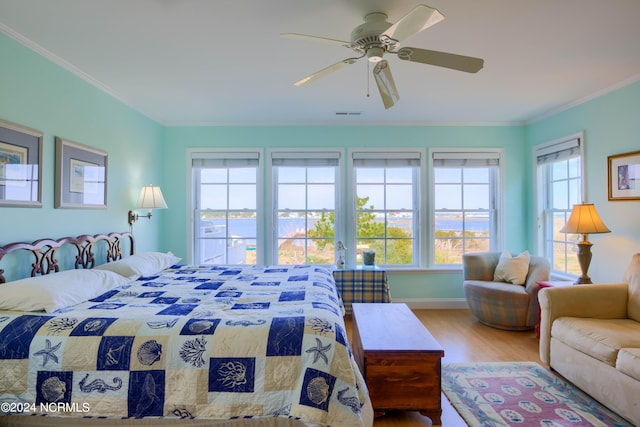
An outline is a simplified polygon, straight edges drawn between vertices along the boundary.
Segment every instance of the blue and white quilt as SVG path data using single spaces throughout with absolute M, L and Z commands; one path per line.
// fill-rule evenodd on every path
M 366 387 L 347 342 L 342 305 L 329 270 L 313 266 L 251 266 L 245 267 L 175 266 L 152 277 L 138 279 L 84 303 L 52 313 L 0 312 L 0 403 L 5 414 L 18 412 L 83 417 L 174 417 L 187 418 L 288 417 L 322 425 L 341 426 L 364 426 L 362 408 L 368 398 Z

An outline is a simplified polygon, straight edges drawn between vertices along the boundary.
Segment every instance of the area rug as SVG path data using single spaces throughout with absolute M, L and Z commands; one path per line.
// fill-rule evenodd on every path
M 622 418 L 599 403 L 577 388 L 540 365 L 532 362 L 493 362 L 491 363 L 451 363 L 442 365 L 442 389 L 446 396 L 468 425 L 473 427 L 516 426 L 547 426 L 551 427 L 570 426 L 634 427 Z

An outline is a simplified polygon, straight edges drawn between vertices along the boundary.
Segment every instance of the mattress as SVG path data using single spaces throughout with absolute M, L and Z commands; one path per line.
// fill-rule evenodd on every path
M 370 405 L 367 389 L 353 357 L 346 333 L 343 317 L 344 310 L 330 271 L 318 266 L 207 266 L 177 265 L 150 276 L 131 280 L 79 304 L 47 312 L 0 311 L 0 410 L 16 423 L 36 419 L 17 416 L 38 417 L 38 422 L 61 417 L 86 423 L 91 418 L 121 422 L 131 420 L 166 422 L 188 419 L 194 421 L 219 420 L 223 423 L 252 419 L 267 425 L 292 425 L 371 426 Z

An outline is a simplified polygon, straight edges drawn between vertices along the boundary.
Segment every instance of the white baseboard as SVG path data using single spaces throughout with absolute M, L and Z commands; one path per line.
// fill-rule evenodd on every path
M 410 309 L 469 309 L 465 298 L 415 298 L 397 299 L 393 298 L 392 302 L 397 303 L 405 303 Z

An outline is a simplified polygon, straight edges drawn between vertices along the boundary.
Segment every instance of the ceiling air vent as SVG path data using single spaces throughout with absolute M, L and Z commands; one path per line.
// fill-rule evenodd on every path
M 355 111 L 339 111 L 335 113 L 337 117 L 338 116 L 358 116 L 362 114 L 361 112 Z

